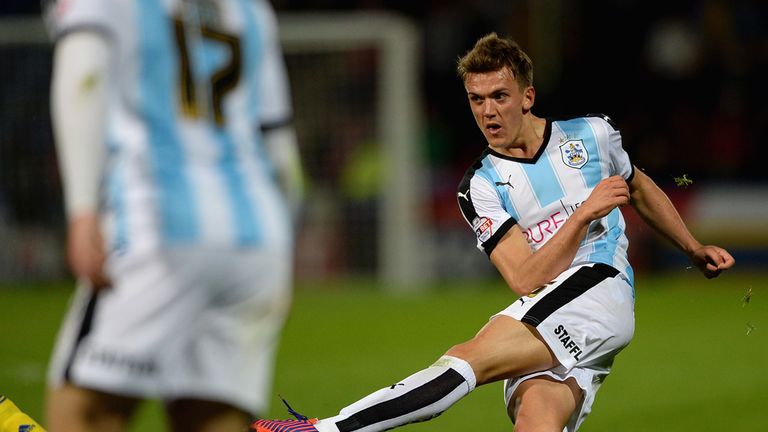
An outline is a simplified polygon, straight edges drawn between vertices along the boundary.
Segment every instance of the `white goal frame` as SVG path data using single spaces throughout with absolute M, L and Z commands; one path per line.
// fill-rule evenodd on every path
M 379 239 L 378 264 L 379 278 L 390 290 L 412 289 L 432 277 L 426 252 L 428 236 L 423 213 L 426 206 L 425 180 L 426 174 L 419 139 L 422 121 L 420 90 L 418 81 L 421 62 L 420 36 L 416 27 L 412 22 L 400 16 L 382 12 L 352 12 L 348 13 L 295 13 L 279 15 L 280 34 L 285 54 L 307 53 L 373 47 L 379 51 L 377 118 L 378 129 L 376 135 L 382 147 L 384 173 L 379 210 L 380 229 L 377 234 Z

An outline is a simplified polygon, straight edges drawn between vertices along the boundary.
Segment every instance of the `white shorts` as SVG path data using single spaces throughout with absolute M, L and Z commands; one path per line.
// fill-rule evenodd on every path
M 600 386 L 609 373 L 615 356 L 631 341 L 634 331 L 634 290 L 621 273 L 606 264 L 594 264 L 571 268 L 559 275 L 553 282 L 531 295 L 522 297 L 497 315 L 505 315 L 534 326 L 561 364 L 550 370 L 530 374 L 505 381 L 504 394 L 507 407 L 516 402 L 515 392 L 521 382 L 535 377 L 546 376 L 561 382 L 573 377 L 583 391 L 583 397 L 564 431 L 575 432 L 591 410 L 591 405 Z
M 271 397 L 272 373 L 278 339 L 290 305 L 291 261 L 289 250 L 225 249 L 192 248 L 184 250 L 167 250 L 150 255 L 113 257 L 109 267 L 114 287 L 95 293 L 82 283 L 78 288 L 57 340 L 49 372 L 49 383 L 54 387 L 66 382 L 119 395 L 168 400 L 194 398 L 228 403 L 255 415 L 266 412 Z

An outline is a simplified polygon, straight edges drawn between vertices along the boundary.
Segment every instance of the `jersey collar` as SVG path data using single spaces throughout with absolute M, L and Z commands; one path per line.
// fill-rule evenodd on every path
M 550 140 L 551 134 L 552 122 L 552 118 L 546 118 L 546 123 L 542 143 L 536 154 L 531 158 L 526 158 L 514 157 L 502 154 L 488 147 L 487 146 L 484 152 L 502 159 L 529 164 L 535 164 L 544 152 Z

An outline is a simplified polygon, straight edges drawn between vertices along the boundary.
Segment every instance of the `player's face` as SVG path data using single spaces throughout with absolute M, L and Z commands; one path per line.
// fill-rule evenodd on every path
M 532 107 L 534 94 L 532 86 L 522 90 L 514 77 L 512 71 L 505 67 L 501 70 L 489 72 L 468 74 L 465 83 L 465 87 L 472 112 L 477 123 L 484 135 L 490 147 L 503 153 L 505 149 L 522 147 L 523 141 L 522 129 L 524 116 Z

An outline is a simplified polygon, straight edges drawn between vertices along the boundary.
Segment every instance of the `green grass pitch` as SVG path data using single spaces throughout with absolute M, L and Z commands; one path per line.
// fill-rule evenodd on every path
M 634 342 L 617 357 L 613 371 L 598 395 L 593 411 L 581 430 L 588 432 L 707 431 L 754 432 L 768 425 L 766 402 L 768 389 L 768 275 L 729 273 L 710 282 L 691 271 L 680 274 L 638 276 L 636 314 L 637 324 Z M 327 416 L 375 389 L 389 385 L 432 362 L 449 347 L 472 336 L 492 314 L 514 301 L 514 297 L 499 281 L 451 283 L 408 296 L 387 295 L 364 281 L 315 286 L 304 283 L 297 289 L 293 311 L 286 327 L 279 355 L 274 388 L 275 395 L 269 416 L 283 418 L 288 416 L 276 395 L 283 394 L 299 412 L 312 416 Z M 50 346 L 72 289 L 68 285 L 48 286 L 0 287 L 0 393 L 8 396 L 32 416 L 42 421 L 44 378 Z M 512 431 L 504 412 L 500 383 L 481 387 L 436 420 L 403 428 L 412 431 Z M 164 424 L 157 404 L 149 404 L 142 410 L 133 431 L 161 431 Z M 748 304 L 743 299 L 751 287 L 752 295 Z

